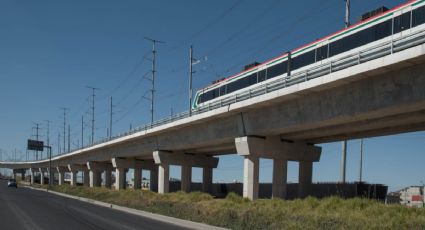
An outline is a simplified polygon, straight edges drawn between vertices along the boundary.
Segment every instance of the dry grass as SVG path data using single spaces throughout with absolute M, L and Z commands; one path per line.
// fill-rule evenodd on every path
M 387 205 L 374 201 L 358 198 L 345 200 L 337 197 L 332 197 L 323 199 L 309 198 L 302 200 L 287 201 L 279 199 L 249 201 L 231 192 L 225 199 L 216 199 L 205 193 L 195 192 L 187 194 L 182 192 L 173 193 L 162 195 L 147 191 L 136 191 L 132 190 L 116 191 L 102 188 L 73 187 L 65 185 L 63 186 L 53 186 L 52 190 L 78 196 L 161 214 L 233 229 L 425 229 L 425 209 L 406 208 L 398 205 Z

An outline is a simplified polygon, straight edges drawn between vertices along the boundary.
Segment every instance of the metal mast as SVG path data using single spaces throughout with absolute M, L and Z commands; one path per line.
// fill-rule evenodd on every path
M 346 4 L 346 8 L 345 23 L 345 28 L 349 27 L 350 25 L 350 0 L 345 0 Z
M 67 112 L 68 108 L 63 108 L 65 107 L 61 108 L 63 111 L 63 152 L 66 152 L 66 110 Z
M 190 46 L 189 57 L 189 116 L 193 115 L 192 114 L 192 108 L 191 110 L 192 102 L 192 98 L 193 94 L 192 89 L 192 76 L 193 72 L 192 68 L 193 64 L 193 50 L 192 46 Z
M 110 100 L 110 114 L 109 129 L 109 138 L 113 137 L 112 136 L 112 124 L 113 108 L 113 100 L 111 95 Z
M 94 87 L 88 86 L 87 87 L 87 88 L 92 89 L 92 108 L 91 106 L 92 112 L 92 117 L 91 124 L 92 122 L 91 129 L 92 129 L 91 136 L 91 142 L 93 145 L 94 141 L 94 135 L 95 119 L 94 115 L 95 109 L 95 90 L 97 90 L 99 89 Z
M 145 37 L 145 39 L 152 42 L 152 56 L 153 54 L 152 61 L 152 78 L 150 79 L 152 84 L 151 93 L 151 111 L 150 109 L 151 115 L 151 124 L 153 124 L 154 116 L 154 100 L 155 86 L 155 82 L 156 64 L 156 43 L 166 43 L 161 41 L 147 37 Z
M 360 164 L 359 168 L 360 166 L 359 173 L 359 182 L 362 182 L 362 172 L 363 156 L 363 139 L 361 139 L 360 142 Z
M 344 183 L 346 182 L 346 164 L 347 146 L 347 140 L 344 140 L 342 143 L 342 149 L 341 168 L 341 182 Z M 346 4 L 346 12 L 344 24 L 345 24 L 345 28 L 349 27 L 350 23 L 349 21 L 350 17 L 350 0 L 345 0 Z

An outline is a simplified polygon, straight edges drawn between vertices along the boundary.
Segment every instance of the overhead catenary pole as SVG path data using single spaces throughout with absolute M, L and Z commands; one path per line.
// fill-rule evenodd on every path
M 346 164 L 347 144 L 347 140 L 344 140 L 342 143 L 342 148 L 341 167 L 341 182 L 344 183 L 346 182 Z M 350 24 L 350 20 L 349 22 L 350 16 L 350 0 L 345 0 L 346 4 L 346 13 L 344 22 L 345 26 L 345 28 L 348 28 Z
M 35 126 L 36 132 L 36 140 L 40 140 L 38 139 L 39 137 L 39 132 L 40 128 L 39 127 L 40 124 L 39 123 L 35 123 L 36 127 Z M 38 151 L 36 151 L 36 160 L 38 160 Z
M 345 21 L 345 28 L 349 27 L 350 25 L 350 0 L 345 0 L 346 4 L 346 8 Z
M 192 89 L 192 82 L 193 68 L 192 70 L 193 64 L 193 48 L 191 44 L 189 54 L 189 116 L 193 115 L 192 114 L 192 98 L 193 94 Z
M 156 65 L 156 43 L 166 43 L 161 41 L 147 37 L 145 37 L 145 39 L 152 42 L 152 78 L 150 79 L 152 84 L 151 91 L 151 110 L 150 108 L 151 116 L 151 125 L 153 124 L 154 118 L 154 101 L 155 87 L 155 83 Z
M 61 108 L 63 111 L 63 152 L 66 152 L 66 110 L 67 112 L 68 108 L 63 107 Z
M 110 100 L 110 113 L 109 128 L 109 138 L 113 137 L 112 136 L 112 125 L 113 109 L 113 99 L 111 95 Z
M 81 123 L 81 148 L 83 148 L 84 144 L 84 116 L 82 116 Z
M 97 90 L 99 89 L 94 87 L 88 86 L 87 87 L 87 88 L 92 89 L 92 112 L 91 129 L 91 144 L 95 143 L 94 142 L 94 138 L 95 122 L 95 115 L 94 117 L 95 111 L 95 90 Z
M 360 159 L 359 174 L 359 182 L 362 182 L 362 170 L 363 166 L 362 168 L 363 162 L 363 139 L 361 139 L 360 142 Z
M 70 147 L 71 143 L 70 136 L 70 126 L 68 123 L 68 152 L 70 152 Z

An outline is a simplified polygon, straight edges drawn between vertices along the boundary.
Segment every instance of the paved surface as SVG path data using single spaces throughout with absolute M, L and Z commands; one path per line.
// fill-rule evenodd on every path
M 63 197 L 41 191 L 38 191 L 26 188 L 8 188 L 6 180 L 0 180 L 0 229 L 6 229 L 10 230 L 17 229 L 39 230 L 58 229 L 64 230 L 67 229 L 74 230 L 97 229 L 118 229 L 122 230 L 139 229 L 186 229 L 181 227 L 167 223 L 160 222 L 155 220 L 126 213 Z

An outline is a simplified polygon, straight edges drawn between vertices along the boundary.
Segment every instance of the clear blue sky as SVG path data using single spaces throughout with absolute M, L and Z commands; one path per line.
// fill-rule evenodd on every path
M 96 92 L 96 123 L 95 139 L 106 137 L 109 118 L 109 97 L 114 97 L 113 133 L 127 131 L 131 125 L 136 126 L 149 122 L 149 101 L 143 98 L 148 92 L 151 83 L 142 77 L 150 70 L 150 56 L 151 44 L 143 38 L 147 36 L 166 42 L 158 45 L 157 70 L 156 119 L 187 110 L 188 47 L 193 43 L 195 56 L 203 61 L 195 66 L 194 89 L 208 85 L 212 80 L 236 73 L 246 64 L 256 61 L 264 61 L 342 28 L 345 11 L 343 0 L 310 0 L 292 1 L 274 0 L 260 1 L 256 0 L 174 1 L 169 0 L 143 1 L 131 0 L 121 1 L 103 0 L 94 1 L 78 0 L 68 1 L 58 0 L 22 1 L 2 0 L 0 4 L 0 123 L 0 144 L 3 159 L 13 158 L 15 148 L 19 159 L 25 159 L 26 139 L 35 137 L 34 122 L 41 123 L 40 138 L 46 139 L 46 120 L 50 120 L 50 141 L 56 153 L 58 146 L 58 134 L 63 132 L 61 107 L 68 107 L 67 122 L 71 124 L 72 148 L 81 144 L 81 116 L 88 122 L 90 118 L 90 90 L 85 86 L 93 86 L 101 89 Z M 420 132 L 365 140 L 364 177 L 367 182 L 388 184 L 392 190 L 419 183 L 424 179 L 422 165 L 425 161 L 424 144 L 425 133 Z M 340 143 L 323 144 L 322 160 L 314 165 L 314 181 L 335 181 L 339 179 Z M 219 167 L 215 172 L 215 180 L 229 181 L 242 179 L 242 159 L 237 156 L 226 156 L 221 159 Z M 363 12 L 382 6 L 394 7 L 405 0 L 352 0 L 352 21 L 356 21 Z M 348 180 L 353 181 L 358 179 L 359 140 L 349 141 L 348 160 Z M 261 160 L 261 181 L 271 181 L 271 160 Z M 290 163 L 288 181 L 297 181 L 297 164 Z M 85 142 L 89 142 L 89 122 L 85 126 Z M 179 178 L 179 174 L 174 166 L 171 176 Z M 194 180 L 199 180 L 198 170 L 194 170 Z

